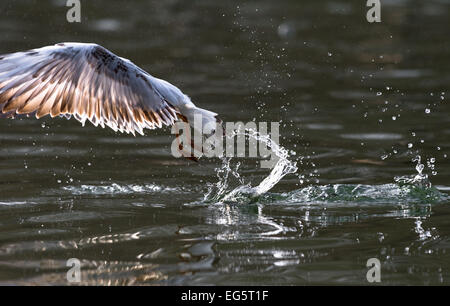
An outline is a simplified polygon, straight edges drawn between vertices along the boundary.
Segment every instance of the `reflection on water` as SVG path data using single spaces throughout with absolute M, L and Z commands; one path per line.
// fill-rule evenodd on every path
M 167 276 L 157 270 L 158 266 L 153 264 L 146 264 L 138 261 L 134 262 L 106 261 L 83 261 L 81 264 L 81 279 L 86 280 L 82 283 L 85 285 L 118 286 L 130 285 L 149 284 L 156 281 L 163 281 L 167 279 Z M 47 273 L 33 277 L 23 281 L 15 281 L 10 283 L 16 285 L 52 285 L 67 282 L 66 273 L 66 262 L 57 260 L 50 260 L 46 261 L 23 261 L 11 262 L 7 264 L 8 268 L 13 269 L 40 270 Z M 110 277 L 114 274 L 114 278 Z
M 24 1 L 1 1 L 1 54 L 66 41 L 96 42 L 182 88 L 199 106 L 218 112 L 225 121 L 280 121 L 280 162 L 273 172 L 259 168 L 259 161 L 244 159 L 205 159 L 197 164 L 171 157 L 169 130 L 147 132 L 147 137 L 129 137 L 89 126 L 82 128 L 77 122 L 46 118 L 39 120 L 0 120 L 0 284 L 66 284 L 66 260 L 77 257 L 82 262 L 82 284 L 122 285 L 325 284 L 366 284 L 366 260 L 375 257 L 382 262 L 382 284 L 450 284 L 449 180 L 448 88 L 450 64 L 448 56 L 449 4 L 444 1 L 383 1 L 383 22 L 376 25 L 365 22 L 365 6 L 359 1 L 288 1 L 281 3 L 270 1 L 128 1 L 124 3 L 93 1 L 84 3 L 81 24 L 65 23 L 65 1 L 34 2 Z

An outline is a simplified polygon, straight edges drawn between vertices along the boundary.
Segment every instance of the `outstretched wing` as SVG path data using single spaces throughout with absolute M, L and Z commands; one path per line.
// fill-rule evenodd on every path
M 95 125 L 108 126 L 116 131 L 143 134 L 143 128 L 153 129 L 164 125 L 172 125 L 177 118 L 177 110 L 158 92 L 147 73 L 129 61 L 115 55 L 106 49 L 96 44 L 70 43 L 63 43 L 52 46 L 0 56 L 0 117 L 13 117 L 17 114 L 34 114 L 38 118 L 49 114 L 53 117 L 60 115 L 68 117 L 73 116 L 84 124 L 87 119 Z

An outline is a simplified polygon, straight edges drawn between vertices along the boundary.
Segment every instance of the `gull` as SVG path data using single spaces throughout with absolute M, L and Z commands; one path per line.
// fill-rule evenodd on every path
M 0 55 L 0 117 L 13 118 L 19 115 L 34 116 L 38 119 L 49 114 L 52 117 L 63 116 L 69 119 L 73 117 L 84 125 L 87 120 L 96 126 L 109 127 L 115 131 L 144 135 L 144 129 L 154 129 L 172 125 L 178 120 L 187 122 L 194 128 L 194 118 L 201 118 L 202 129 L 206 124 L 215 124 L 220 121 L 215 113 L 195 106 L 191 99 L 175 86 L 164 80 L 154 77 L 128 60 L 118 56 L 100 45 L 92 43 L 59 43 L 55 45 L 26 51 Z

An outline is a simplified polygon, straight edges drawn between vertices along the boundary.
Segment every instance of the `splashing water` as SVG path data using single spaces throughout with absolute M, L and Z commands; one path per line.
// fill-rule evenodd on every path
M 431 182 L 430 182 L 427 174 L 423 173 L 425 166 L 421 161 L 422 160 L 420 155 L 416 155 L 412 160 L 412 162 L 416 162 L 416 164 L 415 168 L 417 172 L 417 174 L 416 175 L 408 176 L 398 176 L 394 178 L 394 180 L 397 184 L 402 185 L 413 185 L 418 187 L 431 188 Z
M 151 193 L 174 192 L 182 192 L 182 188 L 173 188 L 151 184 L 140 185 L 134 184 L 126 184 L 122 185 L 115 183 L 111 184 L 103 185 L 92 185 L 70 186 L 66 186 L 62 188 L 64 190 L 76 195 L 90 194 L 95 195 L 101 195 L 124 194 L 135 194 L 140 193 L 147 194 Z
M 222 166 L 216 170 L 219 180 L 215 185 L 210 185 L 207 193 L 204 198 L 204 202 L 233 203 L 253 203 L 257 201 L 264 203 L 305 204 L 343 204 L 348 205 L 352 203 L 356 205 L 366 204 L 387 203 L 395 204 L 402 203 L 414 204 L 431 203 L 439 203 L 447 201 L 449 196 L 439 191 L 431 185 L 428 176 L 424 171 L 425 167 L 419 154 L 411 160 L 416 163 L 415 169 L 418 173 L 408 176 L 398 176 L 394 178 L 394 183 L 378 185 L 340 185 L 311 186 L 281 194 L 268 192 L 285 176 L 298 170 L 295 162 L 289 160 L 290 156 L 288 151 L 274 142 L 267 136 L 263 136 L 252 130 L 247 130 L 244 134 L 266 144 L 278 158 L 277 163 L 268 176 L 261 181 L 257 186 L 253 187 L 250 183 L 246 183 L 239 173 L 240 162 L 233 169 L 231 165 L 232 157 L 222 157 Z M 236 178 L 240 185 L 233 189 L 229 187 L 231 178 Z M 235 132 L 231 137 L 237 136 Z
M 329 207 L 335 205 L 339 206 L 344 205 L 347 207 L 358 206 L 386 204 L 393 205 L 432 204 L 445 203 L 450 197 L 446 194 L 441 192 L 434 187 L 422 186 L 410 182 L 408 183 L 395 183 L 376 185 L 352 184 L 342 184 L 311 186 L 280 194 L 274 193 L 267 193 L 258 199 L 260 203 L 291 205 L 308 205 L 325 206 Z
M 252 187 L 251 183 L 246 183 L 238 171 L 241 163 L 237 163 L 235 169 L 231 168 L 232 157 L 222 157 L 222 166 L 216 169 L 219 180 L 216 184 L 209 185 L 209 189 L 204 198 L 204 201 L 219 201 L 223 202 L 241 200 L 245 199 L 250 200 L 254 199 L 267 192 L 272 189 L 285 175 L 295 173 L 298 169 L 296 163 L 289 160 L 290 155 L 287 149 L 280 146 L 267 135 L 262 135 L 256 131 L 248 128 L 244 131 L 235 131 L 225 137 L 232 138 L 239 135 L 243 135 L 262 143 L 268 147 L 278 160 L 268 176 L 263 179 L 256 187 Z M 239 186 L 228 192 L 231 177 L 236 178 L 239 182 Z
M 268 204 L 299 205 L 346 205 L 399 204 L 422 204 L 439 203 L 448 201 L 449 196 L 432 186 L 428 176 L 424 171 L 425 167 L 419 154 L 411 160 L 416 163 L 415 168 L 416 174 L 404 176 L 398 176 L 394 178 L 394 183 L 378 185 L 350 184 L 340 184 L 317 186 L 309 186 L 284 193 L 273 193 L 269 192 L 282 178 L 288 174 L 296 173 L 298 169 L 296 162 L 291 161 L 289 151 L 277 144 L 267 135 L 262 135 L 256 131 L 248 129 L 243 132 L 235 131 L 226 137 L 233 137 L 241 135 L 251 138 L 267 146 L 276 157 L 277 162 L 269 174 L 258 185 L 252 186 L 251 182 L 246 182 L 240 173 L 241 162 L 232 165 L 233 157 L 221 157 L 222 163 L 220 167 L 215 169 L 218 180 L 216 184 L 208 184 L 208 190 L 203 199 L 203 203 L 228 203 L 249 204 L 257 202 Z M 76 194 L 110 195 L 114 194 L 141 193 L 145 194 L 154 193 L 183 192 L 182 188 L 173 188 L 151 184 L 138 185 L 132 184 L 121 185 L 114 183 L 110 185 L 92 185 L 70 186 L 63 187 L 63 190 Z

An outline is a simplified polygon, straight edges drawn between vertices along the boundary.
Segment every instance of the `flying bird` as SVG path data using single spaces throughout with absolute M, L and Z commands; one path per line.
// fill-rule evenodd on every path
M 202 126 L 220 121 L 215 113 L 195 106 L 191 99 L 175 86 L 164 80 L 154 77 L 128 60 L 120 57 L 98 44 L 86 43 L 58 43 L 58 44 L 22 52 L 0 55 L 0 117 L 13 118 L 18 115 L 34 115 L 37 119 L 47 115 L 52 117 L 61 116 L 68 118 L 73 117 L 84 125 L 87 120 L 96 126 L 109 127 L 115 131 L 144 135 L 144 129 L 154 129 L 172 125 L 178 120 L 186 122 L 193 126 L 194 116 L 201 116 Z

